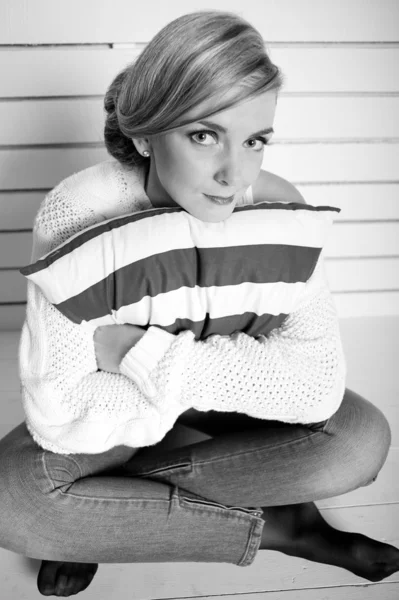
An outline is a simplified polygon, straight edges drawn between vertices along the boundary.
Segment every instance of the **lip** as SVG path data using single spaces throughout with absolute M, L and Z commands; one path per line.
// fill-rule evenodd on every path
M 222 205 L 230 204 L 234 199 L 235 195 L 233 193 L 233 195 L 229 197 L 225 197 L 213 196 L 206 194 L 203 195 L 215 203 Z

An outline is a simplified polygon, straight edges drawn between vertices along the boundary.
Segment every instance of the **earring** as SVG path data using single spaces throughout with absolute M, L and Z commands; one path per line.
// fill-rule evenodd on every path
M 150 154 L 148 151 L 143 151 L 143 156 L 148 157 Z

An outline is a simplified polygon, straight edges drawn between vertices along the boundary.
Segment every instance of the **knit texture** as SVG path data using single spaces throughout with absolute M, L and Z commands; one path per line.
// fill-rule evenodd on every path
M 48 302 L 35 284 L 27 283 L 27 310 L 19 345 L 19 371 L 23 404 L 27 426 L 34 440 L 44 449 L 63 454 L 80 453 L 99 453 L 121 444 L 135 448 L 154 445 L 172 428 L 180 414 L 191 408 L 203 411 L 241 412 L 262 419 L 272 419 L 293 423 L 317 422 L 329 418 L 338 408 L 344 395 L 346 370 L 336 310 L 327 285 L 322 257 L 299 299 L 298 304 L 279 329 L 257 339 L 241 333 L 229 337 L 214 335 L 203 341 L 195 341 L 192 331 L 185 331 L 175 336 L 152 326 L 123 359 L 120 374 L 98 371 L 92 332 L 70 321 Z M 35 219 L 31 263 L 84 228 L 125 213 L 153 208 L 144 190 L 145 174 L 143 170 L 128 170 L 115 161 L 110 160 L 80 172 L 64 180 L 46 196 Z M 149 370 L 147 380 L 153 383 L 147 390 L 157 390 L 156 395 L 144 394 L 135 380 L 145 364 Z M 152 343 L 158 359 L 137 365 L 138 358 L 147 356 Z

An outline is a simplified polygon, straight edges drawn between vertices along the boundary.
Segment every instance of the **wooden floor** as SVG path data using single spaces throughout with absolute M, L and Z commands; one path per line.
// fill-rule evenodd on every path
M 242 600 L 397 600 L 399 596 L 399 572 L 380 583 L 371 583 L 342 569 L 287 556 L 274 551 L 260 551 L 251 567 L 241 568 L 227 564 L 185 563 L 141 564 L 102 564 L 91 585 L 80 597 L 90 599 L 125 600 L 129 598 L 140 600 L 210 597 L 223 596 L 223 600 L 238 596 Z M 399 342 L 399 317 L 374 317 L 341 320 L 341 329 L 348 365 L 347 387 L 351 388 L 381 408 L 389 421 L 392 431 L 392 445 L 386 462 L 375 484 L 347 494 L 316 503 L 327 521 L 341 530 L 354 531 L 399 547 L 399 376 L 398 372 Z M 20 401 L 17 359 L 20 331 L 0 333 L 0 401 L 1 405 L 0 438 L 24 419 Z M 5 600 L 26 600 L 42 598 L 35 585 L 40 562 L 0 549 L 0 567 L 1 597 Z M 182 428 L 180 435 L 168 442 L 176 446 L 198 441 L 199 434 Z

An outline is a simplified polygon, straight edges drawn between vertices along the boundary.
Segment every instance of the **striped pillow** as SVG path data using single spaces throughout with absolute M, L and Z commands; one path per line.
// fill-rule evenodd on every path
M 40 287 L 47 299 L 70 320 L 96 329 L 100 325 L 131 323 L 145 328 L 155 325 L 173 334 L 190 329 L 198 341 L 213 334 L 226 335 L 241 331 L 255 337 L 266 334 L 280 325 L 295 306 L 299 296 L 315 267 L 338 208 L 325 206 L 316 207 L 299 203 L 262 203 L 238 206 L 227 220 L 216 223 L 202 222 L 180 207 L 151 209 L 111 219 L 81 231 L 33 264 L 20 269 L 21 273 Z

